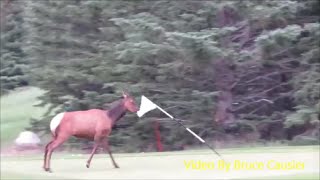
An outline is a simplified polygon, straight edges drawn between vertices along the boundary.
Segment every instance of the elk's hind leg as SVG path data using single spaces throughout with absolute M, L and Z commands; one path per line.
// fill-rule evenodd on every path
M 44 158 L 43 168 L 45 169 L 46 165 L 46 162 L 48 150 L 49 145 L 55 140 L 50 141 L 45 147 Z
M 54 140 L 47 145 L 45 154 L 46 156 L 45 161 L 44 170 L 48 172 L 51 172 L 50 168 L 50 164 L 52 153 L 54 150 L 55 149 L 65 142 L 69 137 L 69 135 L 61 134 L 61 135 L 59 134 Z

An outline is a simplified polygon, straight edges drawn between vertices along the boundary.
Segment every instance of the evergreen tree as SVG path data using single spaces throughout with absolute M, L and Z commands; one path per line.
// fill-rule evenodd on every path
M 317 29 L 319 25 L 315 16 L 317 6 L 310 7 L 313 1 L 153 1 L 87 1 L 83 0 L 65 1 L 47 0 L 49 1 L 28 1 L 25 6 L 26 28 L 28 35 L 23 48 L 27 55 L 26 59 L 32 63 L 32 77 L 39 87 L 47 91 L 41 98 L 42 102 L 40 106 L 50 104 L 52 108 L 41 118 L 31 120 L 31 129 L 49 133 L 48 124 L 54 113 L 64 111 L 83 110 L 91 108 L 108 108 L 108 103 L 120 98 L 122 90 L 127 90 L 139 101 L 142 94 L 148 97 L 175 116 L 185 120 L 185 124 L 206 139 L 215 139 L 219 134 L 246 133 L 251 130 L 261 134 L 259 127 L 269 127 L 280 122 L 280 131 L 285 131 L 284 124 L 290 122 L 298 124 L 308 119 L 317 120 L 319 97 L 316 92 L 318 91 L 319 56 L 317 43 L 319 36 Z M 135 114 L 128 114 L 118 125 L 111 137 L 111 145 L 124 147 L 128 151 L 136 151 L 144 149 L 154 142 L 152 123 L 158 119 L 161 123 L 161 131 L 165 134 L 164 141 L 167 145 L 180 144 L 195 144 L 199 142 L 191 136 L 186 136 L 184 130 L 158 111 L 154 111 L 139 120 Z M 269 133 L 265 138 L 273 138 Z
M 1 88 L 1 94 L 13 89 L 17 87 L 26 86 L 29 82 L 29 78 L 27 74 L 29 70 L 28 67 L 28 63 L 25 58 L 25 54 L 22 48 L 25 36 L 26 36 L 23 25 L 24 22 L 22 2 L 18 1 L 9 1 L 11 2 L 3 3 L 1 1 L 1 51 L 0 55 L 1 61 L 0 67 L 1 67 L 0 71 L 1 81 L 0 80 Z

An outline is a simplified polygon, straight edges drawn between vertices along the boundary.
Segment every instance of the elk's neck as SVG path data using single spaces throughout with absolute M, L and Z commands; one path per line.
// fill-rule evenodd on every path
M 123 102 L 121 99 L 115 106 L 110 108 L 110 110 L 108 110 L 108 114 L 110 118 L 112 121 L 112 126 L 126 114 L 126 109 L 123 104 Z

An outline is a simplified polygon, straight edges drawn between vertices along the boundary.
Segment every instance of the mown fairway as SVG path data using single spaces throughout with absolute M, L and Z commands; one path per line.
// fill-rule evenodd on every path
M 319 179 L 319 146 L 307 146 L 303 147 L 284 147 L 254 148 L 219 150 L 223 156 L 231 165 L 228 173 L 225 169 L 218 169 L 218 164 L 219 158 L 212 152 L 204 150 L 176 152 L 154 153 L 126 154 L 114 154 L 117 161 L 121 169 L 114 169 L 108 156 L 104 154 L 95 155 L 90 169 L 85 168 L 85 163 L 88 155 L 77 155 L 57 153 L 53 154 L 52 163 L 51 162 L 53 173 L 47 173 L 42 170 L 42 154 L 38 155 L 14 157 L 2 157 L 1 164 L 1 179 L 83 179 L 143 179 L 147 178 L 156 179 L 218 179 L 268 179 L 272 178 L 281 179 Z M 300 162 L 304 164 L 303 170 L 272 170 L 267 167 L 267 162 L 271 160 L 282 162 Z M 234 164 L 235 160 L 250 162 L 263 162 L 265 166 L 262 170 L 234 170 Z M 189 170 L 186 167 L 184 161 L 191 161 L 214 162 L 215 166 L 213 169 L 201 170 L 193 170 L 191 165 Z

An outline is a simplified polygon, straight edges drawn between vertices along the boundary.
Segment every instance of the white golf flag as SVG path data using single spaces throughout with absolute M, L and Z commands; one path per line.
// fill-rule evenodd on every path
M 141 101 L 140 108 L 138 112 L 137 113 L 138 116 L 141 117 L 146 113 L 152 110 L 157 108 L 157 105 L 155 104 L 150 100 L 147 97 L 143 96 L 142 95 Z

